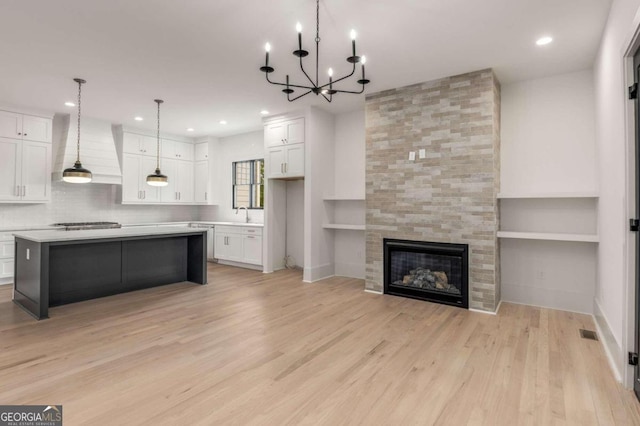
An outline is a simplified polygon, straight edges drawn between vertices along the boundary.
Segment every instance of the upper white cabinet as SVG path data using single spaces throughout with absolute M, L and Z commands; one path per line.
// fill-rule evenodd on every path
M 0 202 L 46 202 L 51 200 L 51 144 L 47 143 L 27 141 L 7 138 L 0 138 Z
M 186 203 L 194 203 L 194 162 L 178 160 L 170 160 L 166 159 L 162 161 L 162 171 L 168 178 L 168 185 L 161 188 L 161 201 L 164 203 L 181 204 Z
M 156 159 L 137 154 L 123 154 L 122 203 L 136 204 L 157 203 L 160 201 L 160 191 L 158 187 L 151 186 L 146 183 L 146 176 L 154 172 L 156 165 Z
M 208 161 L 197 161 L 195 164 L 195 173 L 194 196 L 194 202 L 201 204 L 208 204 L 211 200 L 210 190 L 209 185 L 209 166 Z
M 51 143 L 52 139 L 52 119 L 6 111 L 0 111 L 0 137 L 19 139 L 41 142 Z
M 123 153 L 144 155 L 147 156 L 156 157 L 157 153 L 157 139 L 149 136 L 130 133 L 123 133 Z
M 49 118 L 9 111 L 0 111 L 0 203 L 38 203 L 51 201 L 51 194 L 52 118 Z
M 202 143 L 199 143 L 195 145 L 195 161 L 203 161 L 208 160 L 209 156 L 209 144 L 206 142 Z
M 265 143 L 267 147 L 272 147 L 290 144 L 303 143 L 305 131 L 304 122 L 304 118 L 297 118 L 297 119 L 281 121 L 267 124 L 265 127 Z
M 163 139 L 162 142 L 162 157 L 169 159 L 177 159 L 187 161 L 194 161 L 194 146 L 193 144 Z
M 266 153 L 265 166 L 267 178 L 276 179 L 292 179 L 304 177 L 305 171 L 305 146 L 304 142 L 305 128 L 304 118 L 296 118 L 294 119 L 286 119 L 274 122 L 266 123 L 264 128 L 265 136 Z
M 293 145 L 269 148 L 267 152 L 266 164 L 267 178 L 278 179 L 287 178 L 295 178 L 304 177 L 305 144 L 295 144 Z

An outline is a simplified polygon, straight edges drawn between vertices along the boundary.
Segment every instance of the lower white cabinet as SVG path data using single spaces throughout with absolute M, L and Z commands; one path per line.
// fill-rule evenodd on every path
M 262 265 L 262 228 L 254 227 L 232 226 L 216 226 L 215 231 L 215 243 L 214 252 L 217 259 L 249 264 L 254 265 Z
M 14 237 L 9 233 L 0 233 L 0 284 L 11 282 L 13 280 L 14 272 Z

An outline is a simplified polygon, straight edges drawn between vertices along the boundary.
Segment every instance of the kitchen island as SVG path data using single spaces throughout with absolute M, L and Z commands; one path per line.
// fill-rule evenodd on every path
M 15 232 L 15 263 L 14 302 L 38 319 L 48 318 L 49 307 L 157 286 L 186 281 L 204 285 L 207 281 L 207 245 L 206 230 L 186 227 L 163 226 L 150 228 L 126 228 L 71 231 L 55 230 Z

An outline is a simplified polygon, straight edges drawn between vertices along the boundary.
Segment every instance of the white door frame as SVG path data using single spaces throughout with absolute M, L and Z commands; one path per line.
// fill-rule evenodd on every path
M 640 10 L 638 10 L 633 20 L 632 27 L 622 46 L 624 46 L 621 55 L 623 63 L 623 81 L 625 86 L 620 90 L 623 94 L 626 148 L 626 197 L 625 204 L 627 218 L 638 217 L 640 212 L 636 212 L 636 206 L 635 139 L 635 128 L 634 105 L 627 97 L 627 89 L 634 81 L 633 55 L 640 47 Z M 624 285 L 627 298 L 623 305 L 623 320 L 624 328 L 622 337 L 623 357 L 621 361 L 625 367 L 622 376 L 624 386 L 633 390 L 634 368 L 628 364 L 626 359 L 627 353 L 635 350 L 635 304 L 636 254 L 635 239 L 636 235 L 628 231 L 625 235 L 624 247 L 625 257 L 623 261 L 626 278 Z

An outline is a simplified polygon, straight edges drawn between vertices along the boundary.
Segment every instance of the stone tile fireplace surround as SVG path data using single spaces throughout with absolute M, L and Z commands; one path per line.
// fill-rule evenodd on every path
M 469 308 L 494 312 L 500 299 L 498 228 L 499 219 L 497 197 L 500 184 L 500 86 L 492 70 L 488 69 L 372 94 L 366 100 L 366 289 L 383 292 L 383 239 L 387 238 L 469 245 Z M 419 159 L 418 149 L 426 149 L 426 159 Z M 409 161 L 410 151 L 416 151 L 416 161 Z

